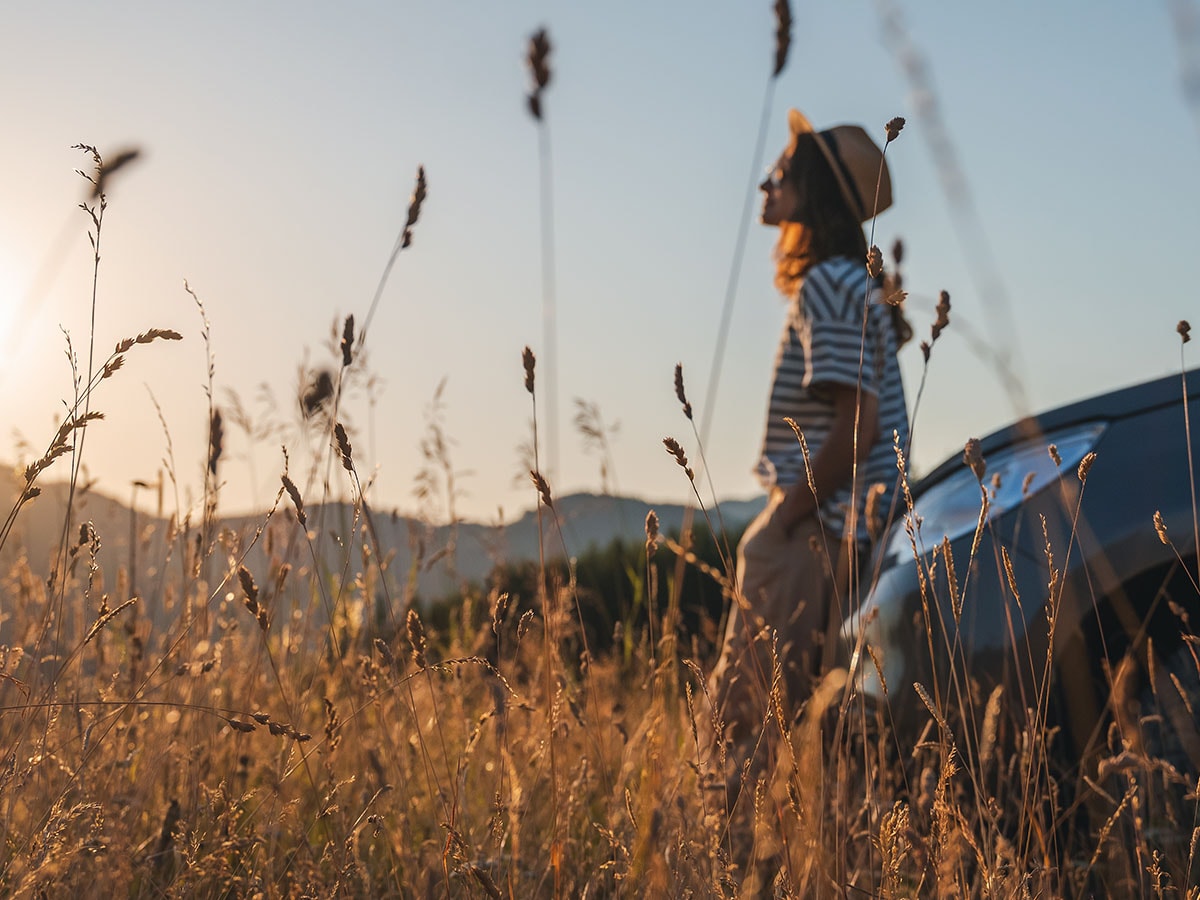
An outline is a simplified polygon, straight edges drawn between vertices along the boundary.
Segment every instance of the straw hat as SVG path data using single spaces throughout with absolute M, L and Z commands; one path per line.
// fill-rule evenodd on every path
M 890 177 L 883 153 L 862 127 L 855 125 L 841 125 L 817 132 L 805 116 L 794 108 L 789 110 L 788 119 L 794 145 L 796 135 L 812 134 L 835 175 L 850 210 L 858 216 L 860 222 L 865 222 L 892 205 L 892 195 Z

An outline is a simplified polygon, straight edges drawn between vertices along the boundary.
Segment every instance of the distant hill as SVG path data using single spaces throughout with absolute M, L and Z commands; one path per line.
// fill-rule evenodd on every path
M 448 595 L 466 581 L 481 581 L 497 562 L 538 559 L 538 523 L 536 510 L 529 510 L 514 522 L 500 526 L 466 522 L 457 524 L 455 553 L 446 553 L 452 531 L 448 526 L 432 527 L 422 521 L 397 514 L 372 511 L 380 552 L 390 556 L 389 568 L 401 582 L 419 559 L 418 591 L 425 599 Z M 167 574 L 156 570 L 165 560 L 178 571 L 178 550 L 168 556 L 165 544 L 169 523 L 93 490 L 78 494 L 68 545 L 78 542 L 79 523 L 92 521 L 103 545 L 98 556 L 106 586 L 111 590 L 118 568 L 135 564 L 137 583 L 139 593 L 151 593 Z M 568 555 L 575 556 L 619 538 L 632 542 L 643 541 L 646 515 L 653 508 L 664 533 L 679 530 L 686 508 L 679 504 L 653 504 L 637 498 L 580 493 L 554 498 L 554 510 L 562 535 L 548 517 L 543 523 L 544 544 L 548 558 L 561 557 L 564 543 Z M 25 505 L 9 540 L 0 553 L 0 571 L 7 571 L 21 553 L 37 576 L 45 577 L 62 538 L 68 486 L 58 481 L 41 484 L 43 494 Z M 333 537 L 333 541 L 317 541 L 330 571 L 341 572 L 348 557 L 350 578 L 361 570 L 361 520 L 353 536 L 354 514 L 351 505 L 340 503 L 307 509 L 308 527 Z M 244 560 L 251 571 L 264 578 L 271 558 L 284 558 L 301 568 L 312 561 L 286 496 L 270 525 Z M 250 544 L 264 516 L 222 517 L 217 528 L 228 530 L 228 545 L 238 551 Z M 720 511 L 727 528 L 736 532 L 764 507 L 765 497 L 722 502 Z M 0 472 L 0 496 L 6 516 L 22 480 L 7 470 Z M 218 548 L 212 572 L 216 578 L 226 555 Z M 200 520 L 197 512 L 189 525 L 194 537 Z M 704 517 L 697 511 L 695 522 L 702 527 Z

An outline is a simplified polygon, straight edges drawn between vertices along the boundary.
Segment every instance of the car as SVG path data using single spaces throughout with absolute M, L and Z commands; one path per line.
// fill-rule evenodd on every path
M 1153 760 L 1180 783 L 1200 770 L 1200 684 L 1194 628 L 1200 625 L 1198 596 L 1195 462 L 1200 456 L 1200 390 L 1200 369 L 1192 369 L 1067 405 L 1001 428 L 947 460 L 899 495 L 896 512 L 861 579 L 866 597 L 843 624 L 850 672 L 861 695 L 883 706 L 901 744 L 934 726 L 950 731 L 967 757 L 983 741 L 985 706 L 1002 698 L 1013 736 L 1033 728 L 1044 735 L 1056 777 L 1098 779 L 1123 760 Z

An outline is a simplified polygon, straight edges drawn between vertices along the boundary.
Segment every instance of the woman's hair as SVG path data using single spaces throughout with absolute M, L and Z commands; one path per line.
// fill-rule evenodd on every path
M 795 145 L 784 177 L 791 181 L 800 199 L 799 208 L 779 226 L 779 237 L 775 250 L 776 269 L 775 286 L 787 297 L 793 296 L 799 289 L 806 273 L 811 267 L 832 257 L 842 256 L 866 262 L 867 244 L 858 218 L 849 208 L 829 163 L 811 132 L 794 135 Z M 898 307 L 891 308 L 898 347 L 911 338 L 913 331 Z

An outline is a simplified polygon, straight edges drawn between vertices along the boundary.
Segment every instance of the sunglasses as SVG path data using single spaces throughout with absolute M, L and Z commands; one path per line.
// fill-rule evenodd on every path
M 777 161 L 766 169 L 763 185 L 781 186 L 790 174 L 791 161 L 786 154 L 780 157 Z

